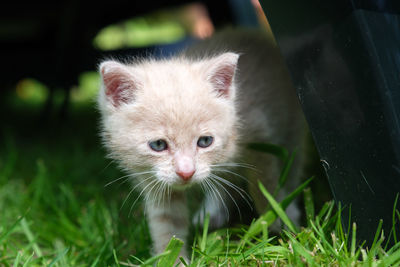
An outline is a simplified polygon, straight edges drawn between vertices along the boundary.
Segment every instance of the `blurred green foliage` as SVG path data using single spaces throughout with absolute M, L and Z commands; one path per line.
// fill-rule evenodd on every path
M 86 72 L 82 73 L 79 77 L 79 85 L 76 87 L 72 88 L 71 95 L 71 101 L 74 103 L 88 104 L 92 104 L 93 103 L 99 89 L 100 80 L 100 77 L 98 73 L 94 71 L 89 71 L 91 72 Z
M 185 28 L 176 18 L 175 13 L 159 13 L 157 14 L 153 14 L 149 16 L 133 18 L 119 23 L 108 26 L 101 30 L 94 39 L 93 43 L 95 47 L 101 50 L 113 50 L 132 47 L 143 47 L 155 45 L 173 43 L 181 39 L 185 36 Z

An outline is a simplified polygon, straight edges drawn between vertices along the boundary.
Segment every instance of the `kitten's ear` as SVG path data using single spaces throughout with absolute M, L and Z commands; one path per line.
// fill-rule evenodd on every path
M 232 85 L 236 68 L 237 66 L 239 55 L 235 53 L 229 52 L 216 57 L 211 59 L 208 63 L 207 75 L 207 79 L 212 85 L 214 89 L 219 97 L 224 97 L 229 98 L 234 96 Z
M 134 100 L 134 94 L 137 89 L 140 85 L 139 81 L 127 67 L 120 63 L 113 61 L 104 61 L 99 67 L 99 71 L 101 75 L 103 84 L 103 89 L 107 100 L 111 102 L 115 107 L 117 107 L 124 103 L 128 103 Z

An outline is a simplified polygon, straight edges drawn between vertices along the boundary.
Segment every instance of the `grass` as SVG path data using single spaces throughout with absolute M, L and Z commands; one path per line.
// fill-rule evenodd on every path
M 129 191 L 129 187 L 115 185 L 103 187 L 110 181 L 123 175 L 114 164 L 103 158 L 105 154 L 97 137 L 96 114 L 92 108 L 74 107 L 69 120 L 61 123 L 53 120 L 44 124 L 35 120 L 37 111 L 27 108 L 21 111 L 10 108 L 1 112 L 3 127 L 0 143 L 0 266 L 130 266 L 143 265 L 172 266 L 177 259 L 183 242 L 173 238 L 163 254 L 152 257 L 150 252 L 151 242 L 140 200 L 129 216 L 130 205 L 120 208 Z M 209 232 L 206 223 L 202 230 L 195 231 L 190 263 L 183 260 L 183 265 L 198 266 L 400 266 L 399 242 L 390 248 L 385 245 L 390 233 L 382 233 L 380 227 L 376 230 L 375 241 L 368 249 L 357 237 L 357 226 L 353 224 L 351 229 L 343 229 L 340 214 L 331 200 L 318 208 L 311 189 L 311 180 L 307 180 L 304 184 L 280 203 L 259 184 L 260 189 L 270 203 L 271 209 L 249 225 Z M 300 228 L 292 223 L 283 210 L 296 197 L 303 197 L 306 216 L 305 226 Z M 269 227 L 279 217 L 285 226 L 281 234 L 273 235 L 268 231 Z M 278 151 L 282 157 L 287 157 L 287 153 L 280 151 L 275 147 L 258 147 L 262 150 Z M 285 182 L 288 164 L 282 173 L 280 184 Z M 395 223 L 400 214 L 394 209 L 393 217 Z M 396 230 L 390 234 L 397 241 Z M 134 195 L 129 201 L 133 203 Z

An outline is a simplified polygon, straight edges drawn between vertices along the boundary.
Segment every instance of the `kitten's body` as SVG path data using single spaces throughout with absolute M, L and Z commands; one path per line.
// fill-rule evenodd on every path
M 221 180 L 238 177 L 230 171 L 237 172 L 243 162 L 254 165 L 260 172 L 253 172 L 249 178 L 262 180 L 269 190 L 274 190 L 279 177 L 280 167 L 279 160 L 273 156 L 245 150 L 245 144 L 251 142 L 266 142 L 281 145 L 291 150 L 301 145 L 304 137 L 304 121 L 285 66 L 276 48 L 269 39 L 260 32 L 232 31 L 217 35 L 186 50 L 181 56 L 167 60 L 134 62 L 127 66 L 109 60 L 100 66 L 103 79 L 103 88 L 99 96 L 99 105 L 102 115 L 104 141 L 112 157 L 118 160 L 123 168 L 130 172 L 149 172 L 134 178 L 144 192 L 150 229 L 156 254 L 162 252 L 173 234 L 185 240 L 189 223 L 184 189 L 193 184 L 201 184 L 208 190 L 220 190 L 206 196 L 205 207 L 211 212 L 217 225 L 226 221 L 225 208 L 236 207 L 239 200 L 231 200 L 230 194 L 235 198 L 242 198 L 240 191 Z M 257 210 L 261 213 L 265 206 L 264 198 L 260 197 L 254 181 L 248 185 Z M 293 176 L 288 186 L 293 188 L 297 179 Z M 205 143 L 204 137 L 212 137 L 211 144 Z M 161 149 L 164 141 L 166 148 L 156 152 L 154 148 Z M 221 197 L 226 202 L 225 207 L 221 202 Z M 225 185 L 224 189 L 218 184 Z M 300 158 L 297 165 L 301 165 Z

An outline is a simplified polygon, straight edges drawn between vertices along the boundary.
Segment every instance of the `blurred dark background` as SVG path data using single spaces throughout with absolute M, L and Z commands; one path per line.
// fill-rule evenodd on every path
M 145 53 L 153 53 L 155 48 L 161 48 L 166 45 L 165 51 L 171 51 L 182 42 L 191 37 L 203 38 L 212 34 L 214 28 L 234 22 L 231 1 L 204 1 L 194 3 L 190 1 L 116 1 L 111 4 L 98 2 L 95 4 L 88 1 L 62 1 L 55 3 L 40 1 L 35 2 L 23 1 L 13 2 L 8 1 L 2 5 L 0 18 L 0 49 L 2 57 L 0 86 L 2 90 L 0 97 L 3 102 L 6 98 L 5 94 L 17 87 L 17 94 L 21 97 L 26 97 L 26 87 L 38 82 L 45 86 L 44 94 L 45 102 L 42 115 L 47 117 L 54 107 L 58 109 L 62 116 L 66 116 L 68 112 L 68 106 L 73 98 L 72 93 L 73 86 L 78 86 L 82 73 L 95 70 L 100 59 L 112 55 L 117 55 L 122 52 L 133 56 Z

